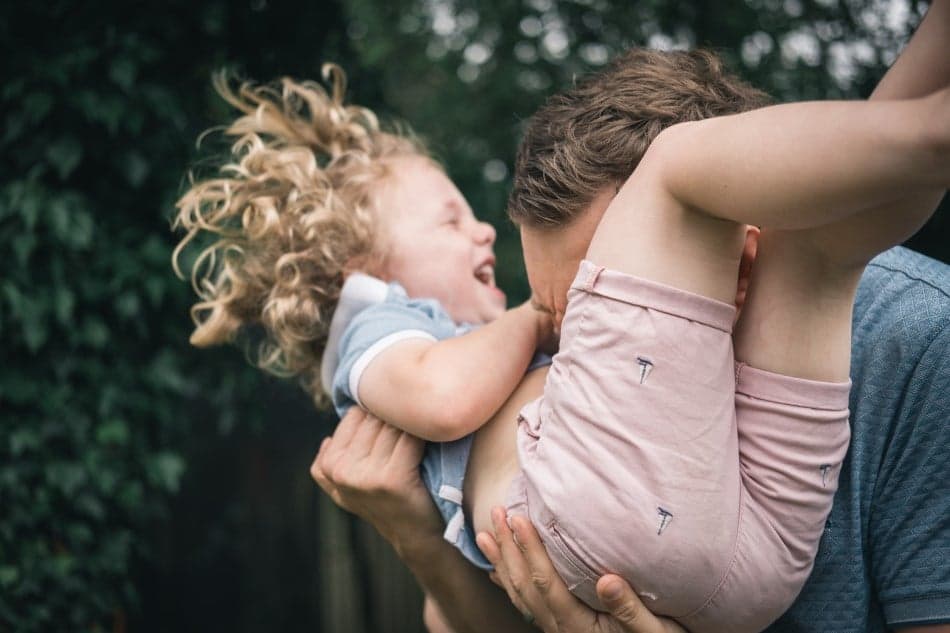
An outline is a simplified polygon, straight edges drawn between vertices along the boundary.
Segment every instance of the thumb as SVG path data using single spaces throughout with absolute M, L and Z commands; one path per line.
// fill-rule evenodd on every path
M 601 578 L 596 585 L 597 594 L 603 605 L 617 621 L 623 633 L 660 633 L 665 630 L 659 620 L 648 611 L 632 588 L 619 576 L 610 574 Z

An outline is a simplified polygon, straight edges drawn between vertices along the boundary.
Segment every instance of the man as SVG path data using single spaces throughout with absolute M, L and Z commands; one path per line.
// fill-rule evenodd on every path
M 862 280 L 854 313 L 852 368 L 852 444 L 813 573 L 797 601 L 769 631 L 817 631 L 950 630 L 950 602 L 950 464 L 944 449 L 950 442 L 948 397 L 950 382 L 950 269 L 902 249 L 891 250 L 874 261 Z M 356 411 L 342 423 L 334 437 L 322 447 L 312 471 L 318 482 L 341 504 L 371 521 L 393 544 L 426 589 L 442 607 L 454 630 L 518 630 L 525 627 L 514 612 L 501 608 L 498 594 L 441 540 L 441 525 L 432 524 L 415 475 L 416 441 L 374 420 L 364 421 Z M 640 605 L 635 593 L 617 577 L 607 577 L 598 584 L 600 598 L 616 617 L 597 614 L 578 603 L 555 575 L 535 533 L 524 519 L 511 519 L 521 544 L 518 548 L 503 518 L 496 513 L 496 547 L 487 554 L 497 566 L 496 575 L 523 614 L 531 614 L 546 631 L 674 631 L 676 626 L 656 619 Z M 950 6 L 937 0 L 904 53 L 872 95 L 872 99 L 907 98 L 926 94 L 950 81 L 950 59 L 942 48 L 950 35 Z M 527 190 L 543 209 L 547 199 L 561 206 L 566 189 L 582 208 L 617 178 L 596 161 L 605 159 L 604 151 L 593 151 L 588 159 L 593 181 L 546 184 L 543 177 L 536 192 L 531 188 L 530 167 L 536 165 L 538 140 L 529 130 L 516 177 L 514 208 Z M 555 139 L 579 114 L 548 109 L 544 127 Z M 651 137 L 641 149 L 620 148 L 631 156 L 608 158 L 631 172 Z M 425 616 L 431 630 L 445 624 L 431 603 Z M 575 127 L 562 146 L 582 145 L 589 139 Z M 936 204 L 937 194 L 927 199 L 899 201 L 906 207 Z M 546 165 L 544 178 L 558 170 Z

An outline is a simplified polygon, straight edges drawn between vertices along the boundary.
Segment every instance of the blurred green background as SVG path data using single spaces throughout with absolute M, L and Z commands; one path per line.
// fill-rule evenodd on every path
M 169 217 L 187 171 L 206 156 L 194 146 L 199 133 L 231 116 L 209 87 L 212 72 L 225 66 L 258 81 L 285 75 L 316 78 L 322 61 L 338 61 L 349 73 L 351 99 L 409 124 L 426 138 L 478 213 L 498 226 L 498 280 L 514 302 L 527 297 L 516 235 L 503 216 L 520 124 L 550 94 L 631 44 L 661 47 L 710 46 L 720 51 L 734 69 L 781 100 L 866 96 L 919 20 L 927 4 L 900 0 L 747 0 L 743 2 L 579 0 L 369 0 L 290 2 L 267 0 L 137 3 L 53 1 L 6 4 L 0 11 L 2 170 L 0 177 L 0 241 L 4 264 L 0 290 L 0 631 L 187 631 L 418 630 L 418 598 L 402 573 L 378 562 L 389 554 L 352 521 L 330 511 L 306 471 L 333 419 L 316 413 L 300 389 L 252 370 L 235 348 L 199 352 L 187 346 L 191 289 L 171 274 Z M 910 245 L 943 261 L 950 260 L 947 204 Z M 407 595 L 412 616 L 404 622 L 387 619 L 386 595 Z M 345 629 L 327 614 L 337 610 L 357 613 Z

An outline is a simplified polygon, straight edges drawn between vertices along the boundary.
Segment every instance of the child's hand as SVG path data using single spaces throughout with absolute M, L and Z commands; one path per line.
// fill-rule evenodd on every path
M 530 300 L 521 305 L 521 309 L 529 310 L 535 322 L 537 329 L 537 349 L 545 353 L 552 355 L 558 351 L 559 331 L 556 325 L 552 314 L 539 306 L 534 302 Z

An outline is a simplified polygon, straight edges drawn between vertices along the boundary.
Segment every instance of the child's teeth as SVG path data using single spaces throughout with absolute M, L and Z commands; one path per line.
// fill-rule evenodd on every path
M 476 277 L 481 281 L 487 284 L 491 284 L 493 280 L 493 267 L 487 264 L 480 267 L 476 270 Z

